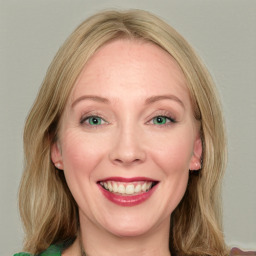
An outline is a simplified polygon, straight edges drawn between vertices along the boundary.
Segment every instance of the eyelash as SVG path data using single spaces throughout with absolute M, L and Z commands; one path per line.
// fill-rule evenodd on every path
M 173 125 L 175 123 L 177 123 L 176 119 L 172 117 L 168 114 L 159 114 L 161 115 L 157 115 L 152 118 L 148 123 L 151 125 L 155 125 L 159 127 L 163 127 Z M 165 120 L 166 122 L 162 124 L 160 123 L 156 124 L 158 123 L 154 123 L 154 119 L 155 121 L 158 117 L 161 121 L 161 119 L 167 119 Z
M 160 127 L 164 127 L 169 126 L 177 122 L 175 118 L 171 117 L 169 113 L 165 113 L 154 116 L 152 119 L 151 117 L 150 121 L 146 123 L 148 124 L 153 125 Z M 103 118 L 99 115 L 96 114 L 94 115 L 83 116 L 80 121 L 81 126 L 82 125 L 85 125 L 91 128 L 98 128 L 98 126 L 101 126 L 109 123 Z M 90 123 L 90 119 L 94 119 L 94 121 L 100 121 L 100 123 L 99 124 L 95 123 L 95 124 Z M 158 118 L 160 119 L 157 121 L 161 121 L 161 118 L 164 123 L 156 123 L 153 121 L 157 119 Z M 86 122 L 88 121 L 89 123 Z M 102 122 L 103 120 L 103 124 Z
M 105 118 L 103 118 L 99 115 L 96 114 L 94 115 L 83 116 L 80 121 L 80 124 L 83 125 L 90 126 L 92 128 L 97 128 L 97 126 L 107 124 L 109 123 L 103 119 Z M 101 124 L 94 124 L 94 125 L 86 122 L 90 120 L 88 119 L 94 119 L 92 118 L 97 119 L 99 119 L 104 122 L 103 124 L 99 123 Z

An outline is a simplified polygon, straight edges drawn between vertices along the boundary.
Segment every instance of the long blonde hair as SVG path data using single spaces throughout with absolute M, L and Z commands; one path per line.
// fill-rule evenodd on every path
M 27 119 L 24 134 L 25 168 L 20 186 L 19 201 L 20 211 L 25 230 L 25 237 L 24 250 L 36 254 L 46 249 L 51 244 L 74 238 L 79 230 L 79 222 L 77 214 L 77 206 L 68 188 L 62 171 L 57 170 L 51 161 L 50 154 L 51 145 L 57 139 L 59 121 L 68 98 L 78 76 L 89 58 L 105 43 L 122 37 L 132 39 L 149 41 L 157 45 L 169 53 L 179 64 L 186 78 L 195 117 L 201 124 L 201 136 L 203 144 L 202 168 L 198 174 L 190 173 L 188 187 L 183 199 L 172 214 L 170 236 L 170 250 L 180 255 L 226 255 L 226 248 L 222 234 L 220 188 L 226 161 L 226 146 L 224 128 L 220 105 L 214 84 L 208 72 L 187 42 L 171 27 L 163 21 L 150 13 L 139 10 L 131 10 L 129 11 L 105 11 L 97 14 L 84 21 L 69 37 L 57 53 L 48 70 L 38 95 Z

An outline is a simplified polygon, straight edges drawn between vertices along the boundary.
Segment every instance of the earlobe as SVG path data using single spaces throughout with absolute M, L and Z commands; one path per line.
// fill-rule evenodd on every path
M 61 152 L 60 147 L 58 143 L 59 142 L 54 142 L 56 143 L 52 144 L 51 149 L 51 159 L 53 163 L 57 169 L 63 170 L 63 164 Z
M 202 149 L 202 141 L 199 135 L 196 140 L 195 140 L 193 153 L 190 163 L 190 168 L 188 169 L 193 170 L 199 170 L 201 169 L 201 165 Z

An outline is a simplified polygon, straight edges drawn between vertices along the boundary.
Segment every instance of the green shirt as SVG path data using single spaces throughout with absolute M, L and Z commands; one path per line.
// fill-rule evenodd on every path
M 21 252 L 21 253 L 14 254 L 13 256 L 61 256 L 62 251 L 66 248 L 64 245 L 65 244 L 60 244 L 56 245 L 51 245 L 48 249 L 41 253 L 37 255 L 33 255 L 28 253 Z M 236 248 L 232 248 L 231 252 L 230 252 L 229 256 L 240 256 L 244 255 L 251 256 L 256 256 L 256 251 L 245 252 L 240 250 L 241 249 Z
M 63 245 L 61 244 L 59 245 L 51 245 L 48 249 L 41 253 L 37 255 L 33 255 L 29 253 L 25 253 L 23 252 L 15 254 L 13 255 L 16 256 L 61 256 L 61 253 L 63 249 Z

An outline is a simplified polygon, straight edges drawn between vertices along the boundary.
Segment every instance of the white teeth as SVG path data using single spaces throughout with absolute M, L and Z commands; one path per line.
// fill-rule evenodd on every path
M 151 182 L 147 183 L 146 191 L 147 190 L 148 191 L 152 186 L 152 182 Z
M 134 192 L 138 193 L 141 192 L 141 185 L 139 183 L 135 188 Z
M 110 192 L 123 194 L 132 195 L 136 193 L 146 192 L 150 190 L 152 188 L 153 182 L 145 182 L 141 181 L 129 183 L 118 182 L 112 181 L 109 181 L 105 182 L 100 182 L 100 185 Z
M 118 186 L 118 193 L 124 194 L 126 190 L 124 184 L 123 186 L 122 184 Z
M 126 186 L 126 192 L 125 190 L 126 194 L 134 194 L 134 185 L 132 184 L 130 184 Z
M 113 190 L 113 189 L 110 181 L 108 181 L 107 185 L 108 183 L 108 189 L 111 193 Z
M 117 183 L 113 183 L 113 192 L 118 192 L 118 187 Z
M 143 192 L 146 192 L 147 188 L 147 184 L 145 182 L 142 186 L 142 188 L 141 188 Z

